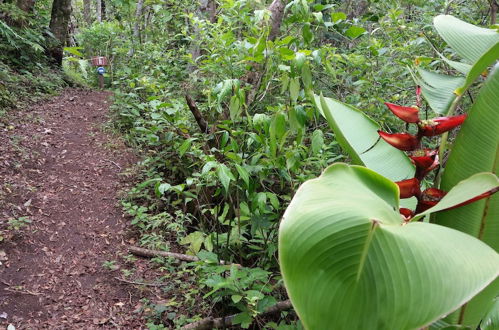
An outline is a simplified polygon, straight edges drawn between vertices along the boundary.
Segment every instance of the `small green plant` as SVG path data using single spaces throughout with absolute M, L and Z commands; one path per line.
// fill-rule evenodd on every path
M 120 268 L 119 265 L 117 265 L 116 261 L 112 260 L 113 261 L 104 261 L 102 265 L 104 268 L 113 271 L 118 270 Z
M 24 217 L 14 218 L 12 218 L 8 220 L 7 225 L 8 223 L 8 230 L 11 230 L 18 231 L 28 226 L 32 222 L 30 218 L 26 216 L 22 216 Z

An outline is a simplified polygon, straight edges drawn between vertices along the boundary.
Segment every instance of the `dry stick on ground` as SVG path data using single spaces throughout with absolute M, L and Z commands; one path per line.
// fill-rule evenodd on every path
M 168 283 L 149 283 L 143 282 L 131 281 L 117 277 L 115 277 L 115 279 L 121 282 L 127 283 L 129 284 L 147 286 L 151 286 L 155 287 L 164 286 L 168 285 Z
M 209 317 L 193 323 L 187 325 L 182 328 L 184 330 L 200 330 L 218 328 L 224 327 L 231 326 L 233 321 L 237 314 L 219 318 L 215 318 Z M 266 309 L 263 313 L 259 314 L 261 316 L 274 313 L 283 311 L 292 308 L 291 300 L 287 300 L 276 303 L 277 304 Z
M 194 116 L 197 123 L 203 133 L 209 133 L 209 130 L 208 125 L 202 114 L 198 108 L 195 102 L 191 96 L 186 94 L 185 97 L 188 106 L 190 110 Z
M 199 257 L 183 254 L 170 252 L 154 250 L 147 249 L 134 246 L 129 246 L 128 249 L 130 253 L 140 256 L 145 257 L 159 257 L 157 256 L 173 258 L 179 260 L 193 262 L 200 261 Z M 239 264 L 232 264 L 222 260 L 220 262 L 221 265 L 228 265 L 232 266 L 233 265 L 237 267 L 243 267 Z

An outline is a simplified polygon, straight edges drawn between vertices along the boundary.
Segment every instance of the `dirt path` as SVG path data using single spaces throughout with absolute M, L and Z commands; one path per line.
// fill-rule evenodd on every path
M 0 225 L 4 237 L 0 245 L 0 326 L 12 324 L 19 329 L 84 329 L 107 328 L 137 329 L 143 327 L 140 318 L 134 311 L 137 305 L 137 298 L 131 287 L 117 281 L 114 277 L 120 275 L 103 267 L 103 263 L 126 253 L 123 240 L 125 223 L 118 205 L 117 193 L 123 186 L 123 176 L 119 176 L 133 159 L 122 144 L 103 133 L 101 128 L 106 119 L 110 93 L 69 89 L 61 95 L 15 115 L 25 117 L 17 123 L 4 123 L 0 135 Z M 31 224 L 13 236 L 6 228 L 8 219 L 29 220 Z

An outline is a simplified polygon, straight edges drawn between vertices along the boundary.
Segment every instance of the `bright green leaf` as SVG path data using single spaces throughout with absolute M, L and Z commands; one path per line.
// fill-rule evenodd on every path
M 279 230 L 279 253 L 281 269 L 288 294 L 301 321 L 307 329 L 419 329 L 443 317 L 457 308 L 479 292 L 499 275 L 499 255 L 484 243 L 464 233 L 435 224 L 416 222 L 404 224 L 398 210 L 399 206 L 398 189 L 393 182 L 371 170 L 362 167 L 343 164 L 334 164 L 325 170 L 319 178 L 308 181 L 299 188 L 284 215 Z
M 359 110 L 331 98 L 315 96 L 315 102 L 320 112 L 327 120 L 335 134 L 337 140 L 341 146 L 350 156 L 355 164 L 364 165 L 389 178 L 394 181 L 398 181 L 413 177 L 415 169 L 410 160 L 405 153 L 393 147 L 380 138 L 377 132 L 380 128 L 379 125 Z

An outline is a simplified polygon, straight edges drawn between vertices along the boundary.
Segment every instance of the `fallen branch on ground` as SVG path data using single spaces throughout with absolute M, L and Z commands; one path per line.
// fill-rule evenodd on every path
M 193 323 L 187 325 L 182 328 L 184 330 L 200 330 L 218 328 L 224 327 L 231 326 L 233 321 L 237 314 L 233 315 L 227 316 L 226 317 L 216 318 L 209 317 Z M 274 313 L 283 311 L 291 308 L 292 306 L 290 300 L 286 300 L 277 303 L 277 304 L 266 309 L 264 312 L 260 314 L 261 316 Z
M 165 283 L 149 283 L 141 282 L 131 281 L 117 277 L 115 277 L 115 279 L 121 282 L 123 282 L 129 284 L 137 285 L 150 286 L 158 287 L 161 286 L 165 286 L 169 284 Z
M 193 262 L 200 261 L 198 257 L 184 254 L 162 251 L 147 249 L 134 246 L 129 246 L 128 248 L 129 252 L 135 255 L 145 257 L 158 257 L 158 256 L 177 259 L 178 260 Z M 231 264 L 221 260 L 219 263 L 222 265 L 234 265 L 238 267 L 243 267 L 239 264 Z

